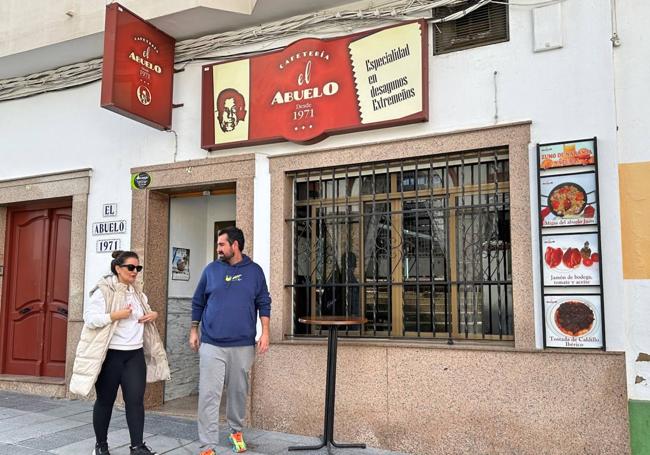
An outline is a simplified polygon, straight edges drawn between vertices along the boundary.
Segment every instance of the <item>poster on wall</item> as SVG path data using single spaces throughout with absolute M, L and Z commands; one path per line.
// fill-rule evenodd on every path
M 595 172 L 583 173 L 545 176 L 540 178 L 540 216 L 542 223 L 542 227 L 588 225 L 596 224 L 597 201 Z
M 186 248 L 173 247 L 172 252 L 172 280 L 189 281 L 190 279 L 190 250 Z
M 546 346 L 551 347 L 576 348 L 603 348 L 603 342 L 602 329 L 603 331 L 601 298 L 599 294 L 568 295 L 544 295 L 544 310 L 546 324 L 545 328 Z
M 539 150 L 540 168 L 545 170 L 553 168 L 575 166 L 582 166 L 595 164 L 595 153 L 594 140 L 585 140 L 572 142 L 540 145 Z
M 213 150 L 286 140 L 301 143 L 312 143 L 323 139 L 329 135 L 382 127 L 389 127 L 428 120 L 428 27 L 426 21 L 415 21 L 370 31 L 329 39 L 304 38 L 281 50 L 253 57 L 203 66 L 201 147 L 207 150 Z
M 542 235 L 542 248 L 544 253 L 543 262 L 543 286 L 600 286 L 600 253 L 597 233 L 582 233 L 574 234 Z

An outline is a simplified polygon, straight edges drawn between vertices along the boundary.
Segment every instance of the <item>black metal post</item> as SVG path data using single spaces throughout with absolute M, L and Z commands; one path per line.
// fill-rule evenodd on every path
M 317 450 L 327 446 L 329 454 L 330 446 L 338 448 L 366 448 L 366 444 L 361 443 L 351 444 L 340 444 L 334 442 L 334 424 L 335 402 L 336 374 L 337 346 L 338 334 L 338 325 L 329 325 L 328 330 L 327 372 L 326 375 L 326 389 L 324 419 L 324 430 L 322 439 L 320 445 L 308 446 L 290 446 L 287 451 L 308 450 Z
M 328 444 L 328 451 L 330 444 L 337 448 L 366 448 L 366 444 L 360 443 L 355 443 L 351 444 L 345 443 L 338 443 L 334 442 L 334 426 L 335 404 L 336 374 L 337 353 L 338 325 L 330 325 L 329 330 L 328 364 L 329 375 L 328 379 L 329 385 L 329 399 L 326 404 L 326 414 L 329 407 L 328 436 L 325 438 Z

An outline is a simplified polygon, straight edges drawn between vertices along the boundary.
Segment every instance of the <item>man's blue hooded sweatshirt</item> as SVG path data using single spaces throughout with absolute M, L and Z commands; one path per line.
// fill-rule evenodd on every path
M 261 317 L 270 317 L 271 300 L 262 269 L 247 256 L 243 254 L 243 259 L 234 266 L 222 261 L 214 261 L 205 267 L 192 300 L 192 321 L 200 321 L 201 333 L 201 342 L 223 347 L 247 346 L 255 344 L 257 313 Z

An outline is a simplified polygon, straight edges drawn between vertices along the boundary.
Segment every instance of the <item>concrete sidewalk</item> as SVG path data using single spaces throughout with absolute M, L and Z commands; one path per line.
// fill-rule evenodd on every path
M 92 424 L 92 401 L 74 401 L 5 392 L 0 391 L 0 455 L 56 454 L 61 455 L 90 455 L 95 442 Z M 180 455 L 199 455 L 196 424 L 194 420 L 147 412 L 145 424 L 145 440 L 150 447 L 161 454 Z M 248 455 L 267 454 L 285 454 L 289 445 L 318 444 L 317 438 L 246 428 L 245 433 L 249 449 Z M 124 411 L 114 409 L 108 439 L 112 455 L 129 455 L 129 437 Z M 401 455 L 395 452 L 370 448 L 366 449 L 332 449 L 332 454 L 367 455 Z M 216 452 L 220 455 L 233 454 L 226 439 L 226 432 L 222 431 L 221 449 Z M 319 451 L 290 452 L 294 454 L 326 454 L 328 450 L 324 448 Z

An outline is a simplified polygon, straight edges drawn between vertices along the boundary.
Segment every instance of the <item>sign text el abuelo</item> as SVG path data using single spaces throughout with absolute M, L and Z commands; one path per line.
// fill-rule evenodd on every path
M 106 8 L 103 69 L 102 76 L 101 106 L 137 121 L 161 130 L 171 129 L 175 39 L 171 37 L 117 3 L 110 3 Z
M 203 66 L 202 131 L 202 148 L 212 150 L 286 140 L 300 143 L 313 143 L 329 135 L 424 121 L 428 120 L 427 26 L 425 21 L 418 21 L 328 40 L 302 39 L 280 51 L 224 63 Z

